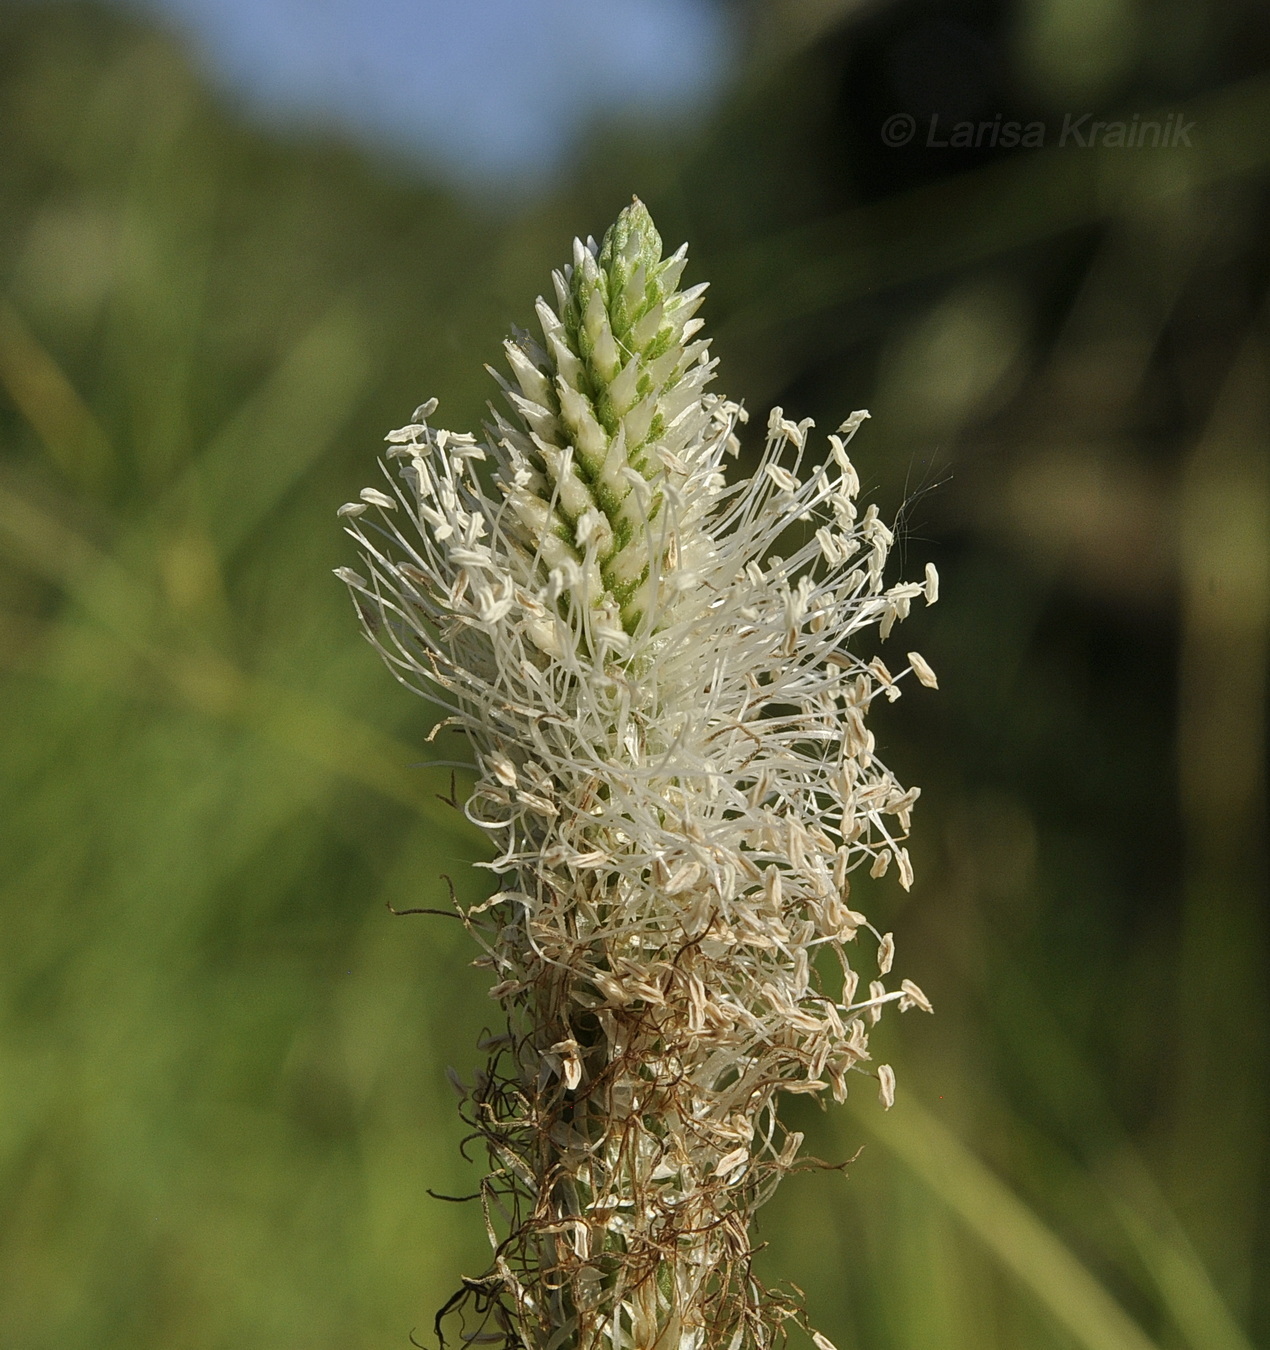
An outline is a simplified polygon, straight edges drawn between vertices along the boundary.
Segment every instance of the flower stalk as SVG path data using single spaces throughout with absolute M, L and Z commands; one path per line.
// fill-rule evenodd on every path
M 903 675 L 935 687 L 931 667 L 915 652 L 897 673 L 858 652 L 866 628 L 886 639 L 916 598 L 937 599 L 937 578 L 886 586 L 882 577 L 892 536 L 872 505 L 861 514 L 848 444 L 867 414 L 856 412 L 828 439 L 829 463 L 807 464 L 808 422 L 772 413 L 758 472 L 729 484 L 723 465 L 738 453 L 744 409 L 707 389 L 716 369 L 696 314 L 706 287 L 679 288 L 687 250 L 667 256 L 646 209 L 635 200 L 599 243 L 575 241 L 573 264 L 554 274 L 556 305 L 538 300 L 539 337 L 518 331 L 505 345 L 504 404 L 481 437 L 433 428 L 434 401 L 389 438 L 387 481 L 341 509 L 367 570 L 340 569 L 368 635 L 398 678 L 440 706 L 473 748 L 478 780 L 464 810 L 494 840 L 497 893 L 463 913 L 508 1021 L 464 1105 L 492 1160 L 481 1190 L 494 1262 L 444 1310 L 469 1314 L 464 1336 L 535 1350 L 730 1350 L 768 1346 L 803 1316 L 796 1298 L 762 1288 L 751 1267 L 750 1221 L 784 1174 L 798 1166 L 801 1137 L 780 1122 L 781 1093 L 846 1095 L 853 1076 L 872 1072 L 885 1105 L 894 1098 L 894 1073 L 870 1060 L 868 1034 L 886 1006 L 930 1008 L 912 981 L 889 984 L 894 944 L 851 905 L 854 873 L 913 875 L 904 842 L 918 788 L 904 789 L 878 759 L 865 716 L 874 697 L 898 698 Z M 865 988 L 849 953 L 862 932 L 876 940 Z

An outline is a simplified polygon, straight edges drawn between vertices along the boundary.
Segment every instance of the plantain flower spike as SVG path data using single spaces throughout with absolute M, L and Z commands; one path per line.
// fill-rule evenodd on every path
M 778 1118 L 781 1093 L 845 1096 L 858 1075 L 871 1075 L 885 1106 L 894 1099 L 894 1071 L 870 1060 L 868 1034 L 886 1006 L 931 1008 L 915 983 L 889 981 L 894 944 L 852 906 L 851 875 L 895 869 L 905 889 L 913 878 L 904 840 L 918 789 L 902 787 L 877 757 L 865 716 L 876 694 L 894 700 L 907 673 L 933 688 L 933 670 L 916 652 L 896 674 L 859 651 L 867 628 L 885 639 L 916 598 L 937 599 L 937 577 L 887 586 L 883 574 L 892 535 L 872 505 L 861 513 L 848 443 L 868 413 L 854 412 L 828 441 L 828 462 L 807 462 L 808 419 L 795 424 L 773 409 L 756 474 L 729 483 L 723 466 L 738 454 L 743 408 L 708 389 L 716 368 L 696 314 L 706 287 L 679 288 L 687 249 L 666 256 L 647 209 L 635 199 L 599 243 L 575 241 L 572 264 L 553 274 L 555 304 L 537 301 L 538 337 L 519 331 L 505 343 L 504 403 L 481 438 L 433 427 L 434 400 L 390 436 L 384 484 L 340 509 L 366 570 L 341 569 L 366 632 L 398 679 L 439 706 L 469 738 L 478 774 L 465 814 L 493 840 L 498 893 L 461 914 L 482 949 L 508 1022 L 463 1106 L 492 1161 L 481 1190 L 495 1257 L 443 1310 L 464 1319 L 464 1336 L 532 1350 L 729 1350 L 768 1346 L 804 1316 L 795 1298 L 763 1287 L 751 1269 L 750 1219 L 797 1159 L 802 1139 Z

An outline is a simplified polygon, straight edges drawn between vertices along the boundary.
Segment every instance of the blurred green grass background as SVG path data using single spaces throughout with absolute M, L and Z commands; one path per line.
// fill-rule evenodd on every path
M 427 1196 L 473 1189 L 445 1066 L 470 1072 L 492 1008 L 459 925 L 386 912 L 480 892 L 483 842 L 451 807 L 426 708 L 393 685 L 359 637 L 332 568 L 351 560 L 333 509 L 370 481 L 378 438 L 434 393 L 448 426 L 476 426 L 491 388 L 482 370 L 579 233 L 599 232 L 634 189 L 649 202 L 670 244 L 689 239 L 728 393 L 832 425 L 855 406 L 875 413 L 856 444 L 864 481 L 887 514 L 903 509 L 907 569 L 938 563 L 945 599 L 903 632 L 940 670 L 942 692 L 905 697 L 881 727 L 889 761 L 925 789 L 913 846 L 920 881 L 911 898 L 880 882 L 867 899 L 939 1015 L 879 1029 L 903 1091 L 887 1117 L 866 1089 L 841 1111 L 802 1110 L 814 1151 L 836 1161 L 865 1148 L 848 1174 L 794 1177 L 763 1217 L 764 1273 L 805 1288 L 814 1319 L 842 1350 L 1239 1350 L 1270 1343 L 1265 718 L 1270 622 L 1270 369 L 1266 363 L 1270 168 L 1270 38 L 1256 6 L 1157 3 L 837 6 L 774 2 L 736 12 L 751 54 L 713 118 L 656 135 L 619 123 L 597 127 L 566 178 L 532 200 L 478 202 L 331 140 L 254 130 L 221 106 L 174 40 L 100 9 L 53 4 L 0 10 L 0 849 L 0 1350 L 309 1350 L 400 1345 L 487 1256 L 478 1213 Z M 912 34 L 958 18 L 1000 34 L 1009 87 L 1029 116 L 1184 109 L 1198 124 L 1194 151 L 1063 149 L 950 157 L 885 152 L 876 129 L 895 106 L 877 73 Z

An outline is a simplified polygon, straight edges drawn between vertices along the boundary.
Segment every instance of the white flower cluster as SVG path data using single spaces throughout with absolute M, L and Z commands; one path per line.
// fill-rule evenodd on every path
M 342 509 L 369 575 L 341 568 L 368 633 L 399 678 L 445 708 L 473 745 L 480 775 L 466 813 L 496 841 L 499 893 L 465 916 L 496 973 L 510 1028 L 472 1094 L 472 1116 L 496 1162 L 485 1196 L 503 1208 L 495 1264 L 481 1294 L 511 1344 L 607 1345 L 613 1350 L 761 1344 L 789 1310 L 756 1317 L 746 1233 L 749 1216 L 795 1159 L 801 1139 L 779 1126 L 778 1092 L 847 1094 L 849 1074 L 869 1064 L 868 1033 L 886 1005 L 930 1007 L 910 980 L 888 987 L 894 945 L 850 905 L 850 875 L 862 865 L 875 877 L 894 865 L 905 888 L 913 876 L 903 841 L 918 788 L 904 789 L 877 758 L 865 715 L 874 696 L 898 697 L 904 674 L 934 688 L 931 668 L 914 652 L 897 672 L 856 650 L 861 631 L 877 624 L 884 639 L 917 598 L 937 599 L 937 580 L 887 586 L 882 576 L 892 536 L 872 505 L 861 514 L 847 444 L 867 414 L 856 413 L 829 439 L 829 465 L 805 463 L 809 427 L 772 412 L 758 472 L 729 485 L 722 470 L 745 416 L 740 406 L 704 391 L 716 367 L 694 316 L 705 287 L 678 290 L 686 250 L 664 259 L 649 213 L 636 201 L 598 244 L 576 242 L 573 265 L 555 274 L 556 309 L 538 301 L 541 342 L 519 333 L 505 345 L 512 378 L 484 439 L 432 428 L 433 402 L 387 439 L 401 472 Z M 863 989 L 846 950 L 862 929 L 877 938 L 876 974 Z M 873 1071 L 889 1106 L 895 1077 L 884 1064 Z

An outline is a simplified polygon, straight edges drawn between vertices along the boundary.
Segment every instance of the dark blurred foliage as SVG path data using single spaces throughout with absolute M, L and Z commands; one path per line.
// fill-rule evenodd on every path
M 805 1287 L 815 1319 L 843 1350 L 1043 1348 L 1241 1350 L 1270 1341 L 1265 703 L 1270 637 L 1270 370 L 1266 360 L 1270 166 L 1270 12 L 1258 4 L 1123 0 L 860 4 L 774 0 L 737 11 L 750 57 L 715 117 L 681 128 L 596 127 L 566 181 L 534 203 L 478 205 L 332 141 L 265 135 L 224 108 L 171 41 L 101 10 L 50 5 L 0 10 L 0 611 L 4 942 L 0 943 L 0 1345 L 23 1349 L 397 1346 L 484 1257 L 480 1215 L 426 1195 L 471 1190 L 444 1066 L 468 1072 L 491 1008 L 459 924 L 384 909 L 448 903 L 443 873 L 475 897 L 483 843 L 445 803 L 453 747 L 423 747 L 429 713 L 395 688 L 363 645 L 330 568 L 350 560 L 332 510 L 372 477 L 377 438 L 434 393 L 450 426 L 480 421 L 489 361 L 578 233 L 599 232 L 634 189 L 712 287 L 709 314 L 727 393 L 833 426 L 855 406 L 874 412 L 853 447 L 873 497 L 901 521 L 907 571 L 938 563 L 944 599 L 898 631 L 939 669 L 941 692 L 911 691 L 880 723 L 889 762 L 925 789 L 912 846 L 920 880 L 910 898 L 879 882 L 867 898 L 938 1014 L 879 1028 L 903 1092 L 886 1117 L 868 1092 L 804 1125 L 821 1157 L 861 1156 L 847 1173 L 794 1177 L 764 1216 L 766 1273 Z M 1059 145 L 1065 116 L 1193 120 L 1190 149 Z M 927 145 L 938 122 L 1042 122 L 1042 149 Z M 916 126 L 908 146 L 884 145 L 886 120 L 907 112 Z

